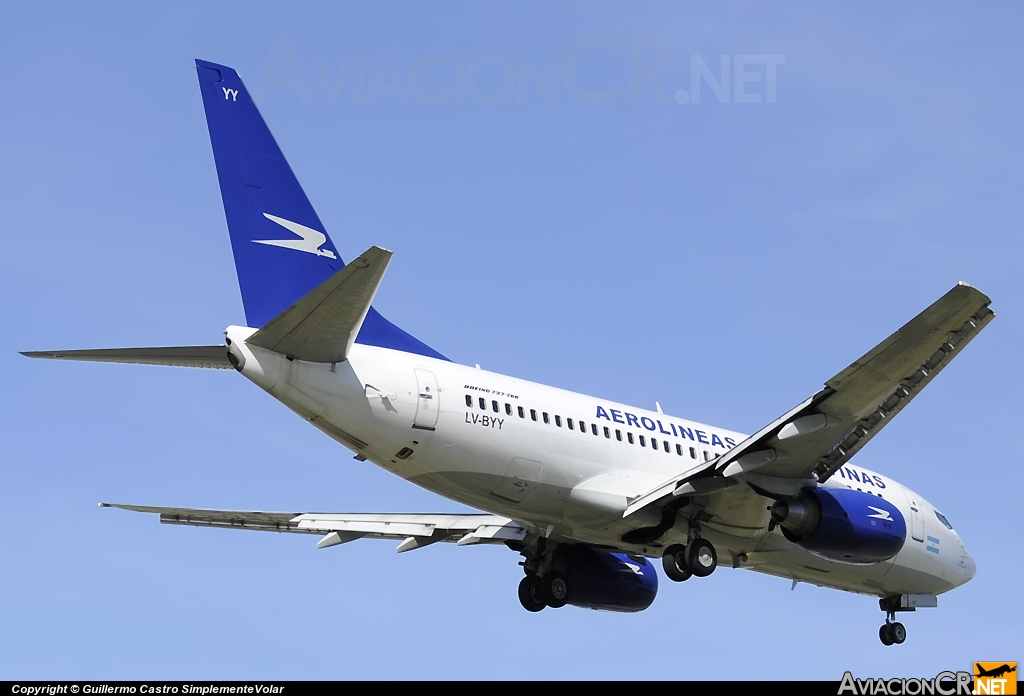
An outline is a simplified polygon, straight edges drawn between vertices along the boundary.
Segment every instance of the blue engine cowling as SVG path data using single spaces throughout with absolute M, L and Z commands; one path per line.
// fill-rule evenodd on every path
M 569 592 L 568 603 L 579 607 L 622 612 L 639 612 L 650 606 L 657 594 L 658 578 L 654 566 L 645 559 L 598 550 L 584 546 L 574 545 L 568 549 L 569 568 L 568 577 Z
M 835 561 L 860 564 L 881 562 L 894 557 L 903 546 L 906 538 L 906 522 L 901 512 L 887 500 L 869 493 L 847 489 L 820 488 L 806 490 L 797 497 L 777 501 L 771 508 L 772 520 L 780 526 L 787 539 L 816 554 Z

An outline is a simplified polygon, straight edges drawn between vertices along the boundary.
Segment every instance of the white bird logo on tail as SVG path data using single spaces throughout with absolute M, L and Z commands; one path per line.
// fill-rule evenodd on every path
M 336 259 L 334 251 L 319 248 L 327 241 L 326 235 L 319 231 L 289 220 L 265 213 L 264 217 L 298 235 L 302 239 L 294 240 L 251 240 L 257 243 L 293 249 L 332 259 Z

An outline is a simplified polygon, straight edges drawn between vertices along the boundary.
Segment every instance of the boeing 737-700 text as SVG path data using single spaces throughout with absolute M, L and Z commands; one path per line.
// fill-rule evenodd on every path
M 457 364 L 385 319 L 371 305 L 392 253 L 374 246 L 345 265 L 234 69 L 198 60 L 197 69 L 247 323 L 226 328 L 224 345 L 24 353 L 32 357 L 235 369 L 356 455 L 430 491 L 485 511 L 480 514 L 391 514 L 265 513 L 112 504 L 116 508 L 157 514 L 164 523 L 316 534 L 322 549 L 365 537 L 397 540 L 400 553 L 440 542 L 504 545 L 524 558 L 518 599 L 529 612 L 568 604 L 630 613 L 650 606 L 659 583 L 652 559 L 661 559 L 665 576 L 677 582 L 709 576 L 720 563 L 879 598 L 886 619 L 878 634 L 885 645 L 904 642 L 907 633 L 895 614 L 937 604 L 937 596 L 972 579 L 976 563 L 942 512 L 898 482 L 850 461 L 902 409 L 993 319 L 989 298 L 967 284 L 957 285 L 875 348 L 827 381 L 822 389 L 749 436 L 688 420 L 604 400 Z

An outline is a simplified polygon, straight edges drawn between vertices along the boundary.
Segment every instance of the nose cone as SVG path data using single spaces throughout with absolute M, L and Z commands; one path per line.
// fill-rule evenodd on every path
M 961 540 L 962 556 L 959 566 L 961 571 L 961 579 L 958 585 L 965 584 L 975 576 L 977 568 L 973 558 Z

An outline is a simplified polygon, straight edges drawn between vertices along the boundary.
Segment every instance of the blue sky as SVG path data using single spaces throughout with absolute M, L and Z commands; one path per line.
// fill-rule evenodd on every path
M 8 328 L 0 333 L 0 678 L 811 678 L 927 676 L 982 660 L 1022 658 L 1019 533 L 1022 308 L 1022 109 L 1019 5 L 985 4 L 496 3 L 417 3 L 230 3 L 10 5 L 0 30 L 0 195 L 6 232 L 0 263 L 0 305 Z M 362 542 L 319 552 L 307 537 L 159 526 L 152 518 L 96 508 L 97 501 L 287 511 L 457 511 L 463 508 L 361 462 L 234 373 L 27 361 L 18 350 L 212 343 L 243 317 L 194 67 L 197 56 L 238 68 L 343 257 L 377 244 L 396 252 L 376 305 L 386 316 L 456 361 L 633 404 L 749 433 L 781 414 L 962 279 L 990 295 L 998 319 L 855 460 L 913 487 L 947 514 L 978 561 L 976 579 L 906 619 L 910 640 L 899 649 L 880 646 L 876 600 L 724 568 L 705 580 L 664 586 L 648 612 L 626 616 L 573 609 L 526 614 L 515 599 L 519 557 L 505 549 L 438 546 L 399 557 L 390 542 Z

